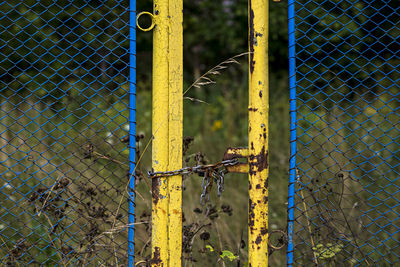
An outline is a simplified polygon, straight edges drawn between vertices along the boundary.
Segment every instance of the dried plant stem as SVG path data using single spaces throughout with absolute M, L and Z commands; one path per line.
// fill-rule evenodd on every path
M 134 265 L 136 266 L 140 265 L 138 264 L 146 263 L 146 261 L 142 260 L 140 261 L 139 261 Z M 147 265 L 146 264 L 146 266 L 147 266 Z
M 47 202 L 50 196 L 50 193 L 53 192 L 54 187 L 57 185 L 61 177 L 62 176 L 59 176 L 48 192 L 47 196 L 38 214 L 38 216 L 40 216 L 43 209 L 44 209 Z
M 318 259 L 316 253 L 314 249 L 315 247 L 315 243 L 312 234 L 311 224 L 309 218 L 307 207 L 304 197 L 303 191 L 299 189 L 303 205 L 305 216 L 306 214 L 306 217 L 308 229 L 310 236 L 311 243 L 314 257 L 313 257 L 315 265 L 318 266 L 319 266 Z
M 219 75 L 221 70 L 225 69 L 229 66 L 226 65 L 233 64 L 239 64 L 239 63 L 236 59 L 243 56 L 250 54 L 252 52 L 245 52 L 240 54 L 239 54 L 228 59 L 220 63 L 209 70 L 192 83 L 184 92 L 183 95 L 185 95 L 190 89 L 194 87 L 199 88 L 202 86 L 211 84 L 215 84 L 216 82 L 212 80 L 209 76 L 214 75 Z
M 117 266 L 119 266 L 118 262 L 118 258 L 116 249 L 115 245 L 115 241 L 113 231 L 110 235 L 110 237 L 113 249 L 115 264 L 115 266 L 119 267 Z
M 126 185 L 125 190 L 124 190 L 119 202 L 119 205 L 118 205 L 114 220 L 113 219 L 112 229 L 114 228 L 116 221 L 116 219 L 119 213 L 119 211 L 122 205 L 122 202 L 125 196 L 125 194 L 128 190 L 129 185 L 132 178 L 133 177 L 137 167 L 142 158 L 143 158 L 144 154 L 149 146 L 152 140 L 152 138 L 150 138 L 150 139 L 147 143 L 144 150 L 137 161 L 134 169 L 130 175 L 130 176 Z
M 142 256 L 144 252 L 144 251 L 149 243 L 151 242 L 151 238 L 149 238 L 143 246 L 140 252 L 141 257 Z
M 61 261 L 64 267 L 66 267 L 67 266 L 64 260 L 62 255 L 60 254 L 60 250 L 55 248 L 57 247 L 56 246 L 49 232 L 47 232 L 48 237 L 51 243 L 56 250 L 60 261 Z M 51 222 L 50 218 L 44 213 L 43 213 L 52 229 L 54 229 L 54 225 Z M 60 242 L 62 242 L 61 239 Z M 62 248 L 62 243 L 61 246 Z
M 147 203 L 145 198 L 138 192 L 135 192 L 135 195 L 139 196 L 145 203 L 147 206 L 148 207 L 150 208 L 148 203 Z
M 222 245 L 221 236 L 219 232 L 219 228 L 217 222 L 214 222 L 217 235 L 218 239 L 219 247 L 219 249 L 222 253 L 222 247 L 223 247 Z M 224 267 L 225 267 L 225 263 L 223 259 L 221 257 L 220 259 L 222 263 L 220 264 Z
M 128 165 L 122 162 L 112 158 L 109 156 L 104 155 L 99 153 L 95 151 L 94 150 L 93 155 L 94 155 L 99 159 L 106 159 L 113 162 L 123 166 L 126 167 L 128 167 Z
M 204 103 L 205 104 L 210 105 L 210 104 L 202 100 L 190 97 L 185 97 L 182 99 L 186 99 L 191 101 L 194 102 Z
M 0 234 L 0 239 L 4 244 L 6 247 L 8 251 L 10 251 L 10 247 L 8 246 L 6 242 L 2 237 Z
M 120 161 L 113 159 L 110 157 L 99 153 L 94 151 L 93 154 L 98 158 L 102 159 L 106 159 L 117 164 L 121 165 L 125 167 L 128 167 L 128 165 Z M 150 190 L 151 187 L 149 181 L 147 179 L 143 179 Z M 130 176 L 129 180 L 129 182 L 131 178 Z M 147 178 L 147 176 L 144 177 Z M 136 171 L 136 168 L 135 169 Z M 127 187 L 126 188 L 127 190 Z

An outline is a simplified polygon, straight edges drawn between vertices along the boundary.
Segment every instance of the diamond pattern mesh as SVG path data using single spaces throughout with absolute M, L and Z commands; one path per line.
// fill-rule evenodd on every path
M 0 220 L 0 265 L 21 266 L 33 265 L 92 266 L 113 266 L 127 264 L 128 236 L 128 206 L 126 193 L 129 149 L 126 141 L 129 130 L 128 94 L 129 90 L 129 1 L 30 0 L 18 1 L 7 0 L 0 3 Z
M 400 264 L 400 79 L 400 43 L 398 37 L 400 33 L 400 7 L 397 1 L 348 1 L 344 0 L 324 1 L 301 0 L 295 2 L 296 78 L 297 109 L 297 131 L 296 180 L 293 240 L 294 244 L 293 265 L 313 266 L 394 266 Z

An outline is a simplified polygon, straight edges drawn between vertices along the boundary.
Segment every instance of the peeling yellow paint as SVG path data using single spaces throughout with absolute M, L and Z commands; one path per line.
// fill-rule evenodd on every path
M 165 123 L 169 108 L 168 77 L 169 67 L 168 60 L 168 40 L 169 22 L 168 15 L 169 11 L 168 6 L 168 0 L 154 0 L 154 14 L 155 26 L 153 30 L 153 86 L 152 131 L 153 136 L 152 151 L 152 167 L 154 171 L 167 171 L 169 154 L 168 147 L 168 140 L 169 136 L 168 129 L 168 124 Z M 152 180 L 152 199 L 152 253 L 151 266 L 167 266 L 168 258 L 168 205 L 169 201 L 168 196 L 168 178 L 157 178 Z
M 182 168 L 182 152 L 183 130 L 183 38 L 183 0 L 169 0 L 169 7 L 170 22 L 169 27 L 169 115 L 169 163 L 168 170 L 176 170 Z M 169 178 L 169 213 L 168 234 L 169 262 L 168 266 L 181 266 L 182 242 L 182 176 L 173 176 Z
M 268 0 L 249 0 L 249 48 L 250 52 L 249 61 L 249 153 L 248 161 L 249 163 L 249 266 L 268 266 L 268 174 L 269 170 L 268 161 L 268 115 L 269 105 L 268 82 Z
M 168 171 L 182 168 L 183 112 L 183 37 L 183 30 L 182 26 L 183 18 L 182 10 L 183 6 L 182 0 L 154 0 L 154 18 L 155 24 L 153 36 L 153 141 L 152 167 L 154 171 Z M 181 266 L 182 240 L 182 176 L 173 176 L 165 178 L 153 178 L 152 237 L 152 253 L 151 266 Z

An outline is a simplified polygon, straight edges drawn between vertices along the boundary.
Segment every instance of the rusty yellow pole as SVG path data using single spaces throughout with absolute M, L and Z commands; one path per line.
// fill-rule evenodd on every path
M 168 118 L 167 116 L 169 108 L 169 74 L 168 55 L 169 37 L 169 20 L 168 16 L 169 12 L 168 4 L 168 0 L 154 0 L 154 14 L 155 26 L 153 30 L 153 85 L 152 130 L 153 139 L 152 144 L 152 165 L 153 171 L 166 171 L 168 167 L 169 151 L 169 140 Z M 168 260 L 168 178 L 155 178 L 152 181 L 152 251 L 151 266 L 168 266 Z
M 183 0 L 169 0 L 169 7 L 170 26 L 169 35 L 169 121 L 169 170 L 176 170 L 182 168 L 182 151 L 183 129 L 183 37 Z M 169 178 L 169 222 L 168 226 L 169 252 L 169 266 L 181 266 L 182 244 L 182 176 L 173 176 Z
M 154 17 L 155 23 L 153 39 L 153 143 L 152 165 L 154 171 L 163 171 L 176 170 L 182 168 L 183 111 L 183 66 L 183 29 L 182 25 L 183 19 L 183 0 L 154 0 Z M 182 238 L 182 175 L 165 178 L 153 179 L 152 190 L 153 197 L 152 216 L 152 257 L 151 262 L 152 266 L 181 266 Z
M 268 127 L 269 98 L 268 83 L 268 0 L 249 0 L 249 48 L 250 52 L 249 59 L 249 158 L 249 253 L 249 266 L 268 266 L 268 175 L 269 170 L 268 161 L 268 138 L 269 134 Z

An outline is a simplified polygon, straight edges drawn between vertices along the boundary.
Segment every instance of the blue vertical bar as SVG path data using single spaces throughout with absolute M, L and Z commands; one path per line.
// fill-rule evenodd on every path
M 135 168 L 135 148 L 136 142 L 135 138 L 136 134 L 136 0 L 130 0 L 129 15 L 130 13 L 129 26 L 129 127 L 129 177 L 129 216 L 128 223 L 129 223 L 128 230 L 128 267 L 134 267 L 134 233 L 135 211 L 135 179 L 133 175 Z
M 294 251 L 293 236 L 295 197 L 296 168 L 296 140 L 297 136 L 296 107 L 296 90 L 295 45 L 295 0 L 289 0 L 288 4 L 289 46 L 289 79 L 290 101 L 290 116 L 291 120 L 290 125 L 290 159 L 288 199 L 288 235 L 287 258 L 287 266 L 293 266 L 293 253 Z

